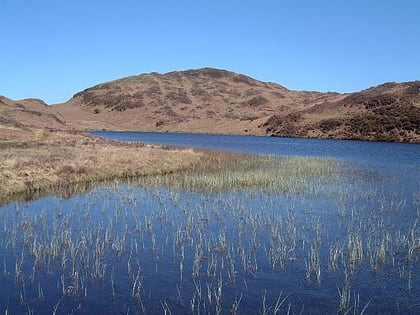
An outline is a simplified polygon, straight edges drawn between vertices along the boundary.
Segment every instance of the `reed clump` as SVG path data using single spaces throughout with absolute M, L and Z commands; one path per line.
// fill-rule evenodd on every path
M 0 207 L 0 263 L 3 269 L 0 284 L 11 289 L 1 295 L 3 305 L 10 300 L 11 313 L 23 313 L 27 304 L 41 314 L 47 308 L 54 313 L 88 312 L 100 306 L 88 306 L 103 300 L 105 311 L 119 312 L 184 314 L 190 312 L 196 314 L 251 313 L 258 309 L 261 314 L 292 314 L 317 311 L 327 313 L 362 314 L 367 310 L 411 313 L 418 309 L 420 248 L 418 196 L 387 194 L 377 176 L 372 180 L 361 171 L 347 175 L 348 166 L 327 159 L 263 156 L 118 143 L 78 134 L 63 135 L 57 132 L 32 147 L 15 147 L 2 152 L 2 174 L 20 169 L 28 172 L 28 181 L 39 171 L 59 180 L 28 182 L 34 191 L 31 196 L 41 195 L 47 190 L 67 197 L 77 192 L 90 190 L 87 194 L 64 200 L 55 196 L 24 203 L 16 203 Z M 105 181 L 115 181 L 113 185 L 91 188 Z M 394 293 L 405 294 L 405 305 Z
M 178 314 L 192 313 L 231 314 L 251 313 L 258 309 L 263 314 L 300 313 L 298 309 L 323 310 L 327 313 L 362 314 L 367 310 L 394 310 L 393 291 L 386 296 L 372 296 L 371 292 L 391 283 L 407 291 L 407 301 L 413 305 L 400 307 L 407 313 L 416 308 L 419 286 L 417 280 L 420 260 L 418 218 L 410 200 L 398 211 L 380 211 L 381 207 L 400 207 L 387 196 L 370 192 L 376 199 L 367 199 L 363 184 L 359 182 L 359 188 L 350 195 L 340 186 L 336 195 L 276 194 L 247 188 L 211 193 L 181 189 L 174 183 L 159 187 L 121 184 L 97 187 L 83 196 L 75 196 L 69 200 L 51 197 L 25 203 L 16 203 L 0 207 L 0 260 L 3 270 L 0 281 L 11 288 L 3 300 L 9 299 L 15 311 L 24 311 L 24 302 L 41 312 L 43 304 L 58 313 L 76 312 L 99 299 L 116 312 L 127 312 L 126 305 L 135 313 L 155 313 L 161 310 Z M 271 157 L 227 156 L 234 165 L 248 165 L 253 170 L 270 166 Z M 415 219 L 406 225 L 401 219 L 408 210 Z M 212 173 L 222 172 L 222 155 L 213 154 L 220 163 L 220 170 L 213 165 Z M 169 183 L 168 176 L 154 176 L 156 183 Z M 320 303 L 313 306 L 312 292 L 319 292 Z M 340 201 L 345 209 L 342 215 L 338 215 L 335 207 Z M 194 176 L 189 168 L 177 176 Z M 295 299 L 294 291 L 300 293 L 304 305 Z M 195 165 L 199 177 L 207 171 Z M 335 178 L 335 169 L 324 179 Z M 310 181 L 319 182 L 319 175 L 314 175 Z M 329 303 L 323 305 L 323 296 L 327 296 Z M 310 172 L 303 172 L 310 179 Z
M 237 154 L 222 152 L 207 152 L 204 156 L 206 160 L 195 167 L 179 174 L 175 174 L 165 177 L 155 178 L 147 184 L 176 186 L 192 191 L 214 193 L 224 191 L 253 190 L 278 193 L 312 193 L 317 194 L 327 190 L 328 185 L 338 180 L 341 167 L 340 163 L 323 158 L 295 157 L 281 157 L 257 155 Z

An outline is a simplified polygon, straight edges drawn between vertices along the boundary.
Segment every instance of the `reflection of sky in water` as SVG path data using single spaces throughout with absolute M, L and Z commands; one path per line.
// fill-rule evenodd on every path
M 305 155 L 325 156 L 336 144 L 339 148 L 334 158 L 351 161 L 349 177 L 334 183 L 320 196 L 267 194 L 259 192 L 242 191 L 234 193 L 201 194 L 167 188 L 152 188 L 122 185 L 96 188 L 84 195 L 77 195 L 65 200 L 52 196 L 26 203 L 12 204 L 0 208 L 1 231 L 0 236 L 0 260 L 9 276 L 0 275 L 0 287 L 9 289 L 0 292 L 0 312 L 4 312 L 8 304 L 10 313 L 21 313 L 33 308 L 36 313 L 51 312 L 60 300 L 59 313 L 77 312 L 80 303 L 80 312 L 142 312 L 142 306 L 132 298 L 133 283 L 138 271 L 142 281 L 141 291 L 143 307 L 150 313 L 163 313 L 162 302 L 166 302 L 174 315 L 190 312 L 192 299 L 197 299 L 197 286 L 202 289 L 203 301 L 209 291 L 214 304 L 208 305 L 210 313 L 215 313 L 214 301 L 220 277 L 223 283 L 222 310 L 227 313 L 235 300 L 242 296 L 239 313 L 258 313 L 262 308 L 262 298 L 265 293 L 267 305 L 273 307 L 280 293 L 288 297 L 281 312 L 286 313 L 289 302 L 293 313 L 336 313 L 338 309 L 338 287 L 342 290 L 344 283 L 344 271 L 350 251 L 349 238 L 360 236 L 363 246 L 363 260 L 356 265 L 350 280 L 352 304 L 355 296 L 360 295 L 359 312 L 371 300 L 368 311 L 397 313 L 396 302 L 400 312 L 409 313 L 419 309 L 420 305 L 419 259 L 417 250 L 411 263 L 407 261 L 408 244 L 412 238 L 419 243 L 419 232 L 414 223 L 418 215 L 413 199 L 417 184 L 409 180 L 418 169 L 415 158 L 419 147 L 386 143 L 380 151 L 376 148 L 380 143 L 327 141 L 249 137 L 211 136 L 199 136 L 208 146 L 216 139 L 229 149 L 225 143 L 236 143 L 236 149 L 255 139 L 254 147 L 273 149 L 273 142 L 280 141 L 274 148 L 296 156 L 306 149 Z M 106 264 L 105 279 L 99 282 L 91 281 L 91 267 L 84 271 L 78 262 L 75 266 L 87 290 L 87 297 L 82 293 L 76 296 L 62 296 L 61 280 L 68 287 L 72 282 L 72 269 L 70 261 L 66 261 L 65 272 L 61 271 L 62 255 L 47 268 L 48 261 L 36 270 L 34 284 L 30 280 L 33 264 L 31 253 L 34 237 L 29 237 L 29 245 L 22 247 L 26 229 L 24 222 L 31 222 L 37 244 L 51 240 L 55 233 L 68 232 L 74 246 L 90 235 L 97 237 L 104 245 L 105 251 L 101 261 Z M 317 282 L 314 271 L 310 273 L 310 282 L 306 279 L 311 250 L 318 247 L 319 251 L 321 283 Z M 372 271 L 370 255 L 377 252 L 385 241 L 386 264 L 379 264 L 376 272 Z M 24 255 L 23 274 L 27 282 L 16 282 L 13 275 L 16 261 L 22 257 L 22 248 Z M 336 271 L 329 268 L 330 250 L 339 246 L 343 251 Z M 390 165 L 400 159 L 402 163 L 396 164 L 401 174 L 382 167 L 386 160 L 382 155 L 395 149 L 395 155 L 389 158 Z M 200 258 L 200 278 L 193 280 L 193 264 L 198 251 L 202 251 Z M 183 281 L 180 281 L 181 246 L 184 248 Z M 284 270 L 268 257 L 284 258 Z M 96 243 L 92 241 L 89 245 L 92 265 Z M 14 251 L 10 246 L 10 239 L 15 234 L 18 240 Z M 226 239 L 228 250 L 221 250 L 222 233 Z M 122 256 L 116 256 L 118 241 L 123 245 Z M 38 299 L 40 286 L 46 297 L 42 302 Z M 46 220 L 46 232 L 41 229 L 41 216 Z M 170 139 L 185 136 L 162 134 Z M 185 135 L 189 142 L 197 136 Z M 112 281 L 117 295 L 112 297 Z M 369 168 L 375 160 L 378 166 Z M 215 270 L 210 266 L 216 260 Z M 128 274 L 128 265 L 133 271 Z M 408 292 L 409 280 L 412 288 Z M 22 291 L 25 295 L 22 303 Z

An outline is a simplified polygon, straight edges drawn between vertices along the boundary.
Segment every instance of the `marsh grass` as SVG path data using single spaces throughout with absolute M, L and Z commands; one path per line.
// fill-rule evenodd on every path
M 32 310 L 36 312 L 73 313 L 96 310 L 127 313 L 219 314 L 228 313 L 294 314 L 324 310 L 328 313 L 361 314 L 370 310 L 408 312 L 418 309 L 420 246 L 418 199 L 401 199 L 380 190 L 364 176 L 347 176 L 341 163 L 326 159 L 291 157 L 257 156 L 200 150 L 190 150 L 103 142 L 95 138 L 69 137 L 57 133 L 49 143 L 38 143 L 38 148 L 15 148 L 11 151 L 2 151 L 4 173 L 7 165 L 35 174 L 41 170 L 60 179 L 44 182 L 52 185 L 49 189 L 66 198 L 82 190 L 88 193 L 66 200 L 56 197 L 0 207 L 0 259 L 4 265 L 0 283 L 13 289 L 1 300 L 11 299 L 11 306 L 3 307 L 8 313 Z M 401 301 L 394 294 L 397 289 L 405 295 L 405 305 L 394 306 Z M 38 188 L 32 195 L 43 195 L 43 188 Z M 373 294 L 386 287 L 381 296 Z
M 280 157 L 257 155 L 235 154 L 220 152 L 211 152 L 207 151 L 203 161 L 194 168 L 181 173 L 155 177 L 150 180 L 146 179 L 145 184 L 157 186 L 174 186 L 191 191 L 213 193 L 225 191 L 240 191 L 247 190 L 277 193 L 289 193 L 293 194 L 306 193 L 319 194 L 326 191 L 326 187 L 339 180 L 339 175 L 341 168 L 340 163 L 332 160 L 317 158 L 287 157 Z
M 191 150 L 138 144 L 131 144 L 105 140 L 82 133 L 73 131 L 52 131 L 36 141 L 11 144 L 0 150 L 0 202 L 5 203 L 19 199 L 29 199 L 52 193 L 68 195 L 72 192 L 84 191 L 100 183 L 116 180 L 122 181 L 146 176 L 171 173 L 191 168 L 196 164 L 200 162 L 202 153 L 197 153 Z
M 33 296 L 58 313 L 85 310 L 100 296 L 113 301 L 108 304 L 115 311 L 127 311 L 126 306 L 133 312 L 146 313 L 160 312 L 183 313 L 243 313 L 258 310 L 262 313 L 298 313 L 310 305 L 299 306 L 299 301 L 293 292 L 304 286 L 308 290 L 327 290 L 333 306 L 326 309 L 344 313 L 360 314 L 371 307 L 379 307 L 377 297 L 359 294 L 362 273 L 366 278 L 366 271 L 374 285 L 382 285 L 380 278 L 385 275 L 405 284 L 406 289 L 415 294 L 420 290 L 416 282 L 419 259 L 419 235 L 416 221 L 406 227 L 400 227 L 395 234 L 387 230 L 391 224 L 399 224 L 392 216 L 400 216 L 406 210 L 383 212 L 377 211 L 383 204 L 387 207 L 397 204 L 383 200 L 369 202 L 373 210 L 367 211 L 363 208 L 347 209 L 343 217 L 334 212 L 319 212 L 325 204 L 312 203 L 320 197 L 297 194 L 276 194 L 250 189 L 205 193 L 181 189 L 176 185 L 154 187 L 133 185 L 119 185 L 95 188 L 84 197 L 73 197 L 70 202 L 48 197 L 46 203 L 15 204 L 1 209 L 2 224 L 0 243 L 2 247 L 3 278 L 12 282 L 16 292 L 9 295 L 21 311 L 27 305 L 39 312 L 43 308 L 31 300 Z M 364 192 L 353 198 L 345 198 L 339 195 L 325 195 L 333 206 L 337 199 L 344 200 L 346 209 L 364 199 Z M 330 225 L 330 214 L 343 226 L 336 229 Z M 376 269 L 371 273 L 371 255 Z M 400 273 L 384 273 L 390 268 Z M 381 258 L 384 247 L 385 259 Z
M 255 189 L 281 193 L 319 193 L 324 184 L 336 180 L 340 171 L 340 163 L 331 160 L 315 158 L 261 156 L 205 150 L 196 150 L 181 148 L 128 143 L 106 140 L 75 131 L 44 131 L 37 140 L 22 142 L 11 145 L 0 151 L 0 202 L 5 203 L 15 200 L 28 200 L 52 193 L 64 196 L 70 196 L 74 193 L 83 193 L 99 184 L 113 181 L 122 182 L 130 182 L 147 177 L 144 184 L 158 186 L 172 185 L 192 191 L 213 192 L 228 190 Z

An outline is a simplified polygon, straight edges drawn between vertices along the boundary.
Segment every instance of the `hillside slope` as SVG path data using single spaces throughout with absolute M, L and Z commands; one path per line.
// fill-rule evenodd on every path
M 45 130 L 60 129 L 69 129 L 62 120 L 56 116 L 54 108 L 45 104 L 42 100 L 34 99 L 28 99 L 15 101 L 0 95 L 0 141 L 13 141 L 30 140 L 38 137 L 40 133 Z
M 56 106 L 57 110 L 67 122 L 75 126 L 92 129 L 160 131 L 243 134 L 265 134 L 265 129 L 257 127 L 266 122 L 268 118 L 275 114 L 306 108 L 308 104 L 327 101 L 334 98 L 339 94 L 333 93 L 305 92 L 289 90 L 277 84 L 258 81 L 246 76 L 223 70 L 204 68 L 204 69 L 175 72 L 164 74 L 153 73 L 134 76 L 98 85 L 78 93 L 67 103 Z
M 327 101 L 305 109 L 297 110 L 291 113 L 273 115 L 261 126 L 269 134 L 277 136 L 309 137 L 351 139 L 386 141 L 395 141 L 420 143 L 420 81 L 402 83 L 387 83 L 355 93 L 348 94 L 343 98 Z
M 162 132 L 183 132 L 262 135 L 304 137 L 420 142 L 420 81 L 401 83 L 388 83 L 359 92 L 346 94 L 305 91 L 293 91 L 274 83 L 261 82 L 244 75 L 212 68 L 172 72 L 164 74 L 154 73 L 137 75 L 97 85 L 75 94 L 68 102 L 53 106 L 60 119 L 77 128 L 90 129 L 155 131 Z

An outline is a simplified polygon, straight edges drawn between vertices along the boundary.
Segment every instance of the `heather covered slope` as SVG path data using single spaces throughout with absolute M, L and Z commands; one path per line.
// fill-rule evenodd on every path
M 387 83 L 355 93 L 348 94 L 343 97 L 290 113 L 273 115 L 262 127 L 270 135 L 282 136 L 352 139 L 407 142 L 420 143 L 420 81 L 403 83 Z
M 205 68 L 195 70 L 179 71 L 162 74 L 156 73 L 142 74 L 100 84 L 75 94 L 67 103 L 53 106 L 61 119 L 71 126 L 84 129 L 129 130 L 148 131 L 267 135 L 275 136 L 328 138 L 420 142 L 420 120 L 419 116 L 420 100 L 420 81 L 401 83 L 388 83 L 359 92 L 343 94 L 308 91 L 293 91 L 274 83 L 262 82 L 241 74 L 212 68 Z
M 309 105 L 334 99 L 339 94 L 329 93 L 292 91 L 274 83 L 262 82 L 243 75 L 223 70 L 204 68 L 204 69 L 181 71 L 164 74 L 152 73 L 139 75 L 97 85 L 78 93 L 67 103 L 56 106 L 57 110 L 68 123 L 78 127 L 93 129 L 160 131 L 236 134 L 265 134 L 265 129 L 258 127 L 273 115 L 305 108 Z

